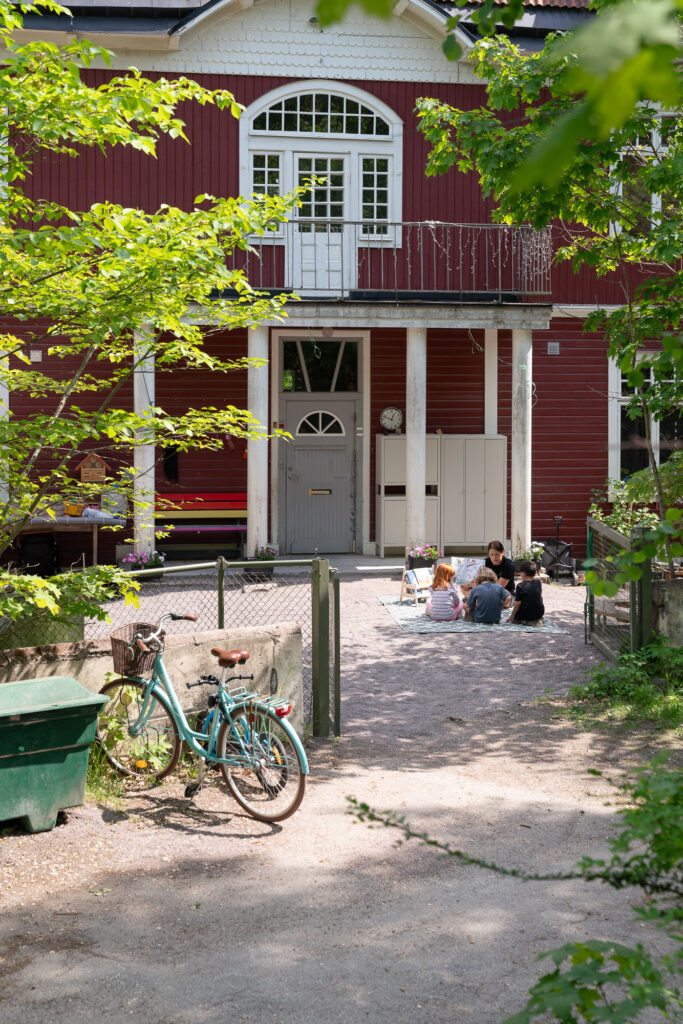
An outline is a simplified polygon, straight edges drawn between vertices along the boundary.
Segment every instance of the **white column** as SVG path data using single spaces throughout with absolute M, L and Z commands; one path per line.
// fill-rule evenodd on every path
M 268 500 L 268 440 L 264 437 L 248 439 L 247 484 L 247 555 L 253 555 L 257 548 L 267 544 Z M 248 328 L 248 358 L 264 361 L 262 366 L 248 366 L 248 409 L 259 422 L 258 432 L 266 436 L 268 417 L 268 327 Z
M 512 412 L 511 435 L 511 535 L 513 556 L 529 549 L 531 541 L 531 478 L 532 406 L 532 331 L 517 329 L 512 331 Z
M 425 328 L 407 328 L 406 361 L 406 533 L 405 542 L 407 547 L 428 541 L 438 541 L 438 538 L 426 537 L 426 507 L 425 494 L 426 472 L 426 373 L 427 345 Z
M 134 550 L 150 552 L 156 548 L 154 524 L 155 460 L 155 449 L 153 423 L 150 427 L 136 432 L 136 445 L 134 451 L 134 480 L 133 493 L 135 504 L 133 516 L 134 522 Z M 136 364 L 133 377 L 134 389 L 134 412 L 143 416 L 155 403 L 155 375 L 154 336 L 151 326 L 136 332 L 134 354 Z
M 484 369 L 484 433 L 488 435 L 494 435 L 498 433 L 498 333 L 497 329 L 485 329 Z

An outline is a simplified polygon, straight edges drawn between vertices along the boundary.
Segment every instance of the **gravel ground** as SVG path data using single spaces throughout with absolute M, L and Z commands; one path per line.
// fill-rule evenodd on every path
M 523 634 L 411 635 L 401 632 L 375 596 L 398 586 L 395 579 L 375 576 L 342 580 L 343 738 L 338 742 L 310 741 L 311 779 L 301 811 L 280 826 L 266 826 L 246 817 L 216 782 L 188 804 L 178 782 L 128 795 L 117 811 L 93 804 L 69 811 L 54 831 L 32 836 L 13 831 L 1 838 L 0 1019 L 6 1024 L 80 1024 L 98 1017 L 109 1024 L 132 1020 L 147 1024 L 249 1024 L 391 1022 L 495 1024 L 524 1004 L 524 993 L 540 970 L 534 959 L 541 951 L 584 936 L 659 943 L 647 928 L 633 923 L 632 894 L 574 882 L 523 882 L 447 861 L 414 842 L 396 849 L 392 831 L 358 824 L 346 812 L 347 794 L 402 813 L 419 828 L 488 859 L 537 871 L 567 869 L 583 854 L 601 855 L 614 826 L 611 788 L 587 769 L 608 768 L 614 776 L 652 754 L 647 737 L 578 732 L 536 696 L 566 690 L 597 657 L 583 642 L 583 590 L 563 586 L 545 587 L 546 614 L 569 631 L 563 636 Z

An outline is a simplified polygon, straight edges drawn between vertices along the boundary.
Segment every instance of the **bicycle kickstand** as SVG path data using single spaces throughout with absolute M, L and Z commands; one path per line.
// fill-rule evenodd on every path
M 201 789 L 206 771 L 206 761 L 203 757 L 200 761 L 200 765 L 197 779 L 186 786 L 184 793 L 185 798 L 193 799 L 199 791 Z

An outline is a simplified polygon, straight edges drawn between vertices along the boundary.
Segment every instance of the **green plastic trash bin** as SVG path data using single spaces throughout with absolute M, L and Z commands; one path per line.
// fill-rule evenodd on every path
M 36 832 L 53 829 L 60 809 L 83 804 L 89 749 L 94 739 L 97 715 L 108 699 L 92 692 L 72 678 L 55 676 L 0 685 L 0 821 L 19 818 L 28 831 Z

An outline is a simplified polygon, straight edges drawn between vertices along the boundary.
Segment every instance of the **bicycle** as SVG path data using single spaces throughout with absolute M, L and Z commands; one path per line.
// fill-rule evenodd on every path
M 241 686 L 228 690 L 226 683 L 253 680 L 253 675 L 228 675 L 228 671 L 247 663 L 249 651 L 212 648 L 222 670 L 221 678 L 203 676 L 199 681 L 186 683 L 188 690 L 209 681 L 218 683 L 218 691 L 210 697 L 211 716 L 205 714 L 202 730 L 191 729 L 163 661 L 164 639 L 163 623 L 167 619 L 196 621 L 195 615 L 168 613 L 161 617 L 155 628 L 147 623 L 133 623 L 111 632 L 114 667 L 121 677 L 107 682 L 100 692 L 110 698 L 99 715 L 96 736 L 109 762 L 119 773 L 136 778 L 162 780 L 177 767 L 184 742 L 201 759 L 200 780 L 187 788 L 186 795 L 192 796 L 200 786 L 207 765 L 219 767 L 230 792 L 243 809 L 259 821 L 274 822 L 287 818 L 297 810 L 303 798 L 309 769 L 306 755 L 298 736 L 286 719 L 292 707 L 285 699 L 258 695 Z

